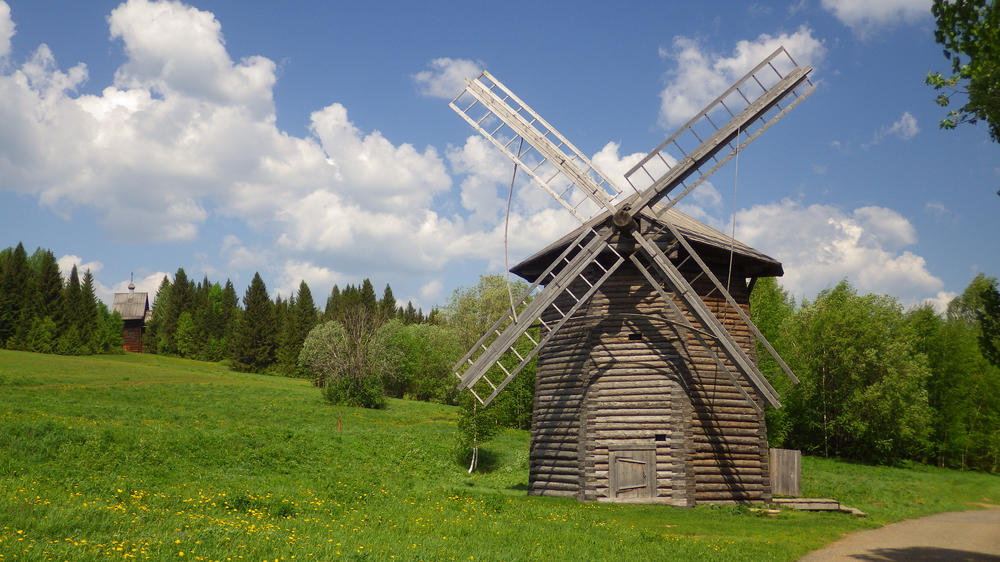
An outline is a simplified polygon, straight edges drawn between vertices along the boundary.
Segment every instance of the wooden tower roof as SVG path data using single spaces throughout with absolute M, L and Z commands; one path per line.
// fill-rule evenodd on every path
M 146 315 L 149 310 L 148 295 L 146 292 L 134 292 L 134 284 L 130 284 L 128 293 L 115 293 L 112 307 L 112 311 L 117 311 L 124 320 L 145 320 Z
M 733 271 L 740 271 L 740 276 L 755 277 L 775 277 L 783 275 L 783 269 L 781 263 L 769 256 L 683 213 L 675 208 L 665 210 L 665 216 L 687 239 L 706 262 L 728 262 L 731 248 L 733 253 Z M 512 272 L 531 282 L 535 281 L 539 275 L 580 233 L 583 228 L 594 227 L 610 220 L 609 214 L 604 212 L 511 268 Z M 639 212 L 641 233 L 650 236 L 660 245 L 670 238 L 670 233 L 665 228 L 654 212 L 647 208 Z

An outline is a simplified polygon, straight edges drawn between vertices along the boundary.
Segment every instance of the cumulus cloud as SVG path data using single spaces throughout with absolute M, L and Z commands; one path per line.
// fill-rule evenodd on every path
M 426 96 L 449 100 L 454 98 L 465 88 L 465 79 L 477 77 L 486 66 L 481 62 L 464 59 L 455 59 L 444 57 L 432 60 L 428 65 L 429 69 L 416 73 L 412 77 L 417 86 L 419 93 Z
M 456 244 L 481 236 L 478 223 L 461 216 L 441 216 L 431 210 L 435 197 L 450 190 L 451 178 L 437 150 L 389 140 L 380 131 L 365 131 L 351 121 L 346 107 L 336 102 L 312 113 L 309 136 L 295 137 L 277 128 L 273 97 L 275 64 L 255 55 L 235 62 L 226 50 L 220 22 L 210 13 L 175 2 L 127 1 L 108 16 L 111 36 L 122 45 L 126 58 L 111 83 L 98 94 L 76 95 L 76 90 L 89 76 L 83 63 L 63 71 L 48 46 L 41 45 L 27 61 L 0 74 L 0 177 L 6 178 L 3 187 L 36 196 L 42 205 L 67 218 L 80 207 L 94 211 L 108 233 L 136 242 L 193 240 L 213 215 L 242 220 L 257 232 L 273 233 L 278 247 L 247 246 L 235 237 L 223 240 L 220 252 L 231 268 L 264 269 L 274 258 L 329 261 L 398 259 L 405 269 L 440 269 L 449 259 L 483 251 L 484 245 L 461 251 Z M 470 186 L 466 191 L 466 210 L 487 207 Z M 463 65 L 440 63 L 436 67 L 444 77 Z M 366 248 L 392 248 L 383 256 Z M 495 232 L 496 218 L 484 224 Z M 482 150 L 481 160 L 496 158 Z
M 164 277 L 172 280 L 172 275 L 168 273 L 159 271 L 134 280 L 135 292 L 140 293 L 146 292 L 151 306 L 153 306 L 157 292 Z M 127 293 L 130 280 L 126 279 L 119 282 L 110 289 L 110 293 Z M 113 296 L 111 300 L 105 300 L 110 305 L 113 301 Z
M 924 299 L 920 304 L 925 305 L 930 305 L 938 315 L 943 315 L 946 313 L 948 306 L 952 300 L 958 296 L 956 292 L 939 291 L 935 296 Z
M 781 283 L 797 298 L 812 298 L 821 290 L 831 287 L 845 277 L 860 291 L 890 294 L 899 297 L 905 304 L 915 304 L 942 290 L 943 282 L 929 272 L 924 258 L 902 248 L 916 242 L 915 231 L 909 221 L 891 209 L 876 207 L 863 207 L 848 213 L 829 205 L 803 206 L 794 201 L 784 200 L 778 203 L 756 206 L 737 213 L 737 238 L 783 262 L 785 273 Z
M 345 283 L 346 277 L 342 274 L 327 267 L 319 266 L 306 260 L 286 260 L 282 265 L 278 276 L 279 280 L 274 292 L 285 298 L 296 296 L 301 282 L 305 281 L 309 288 L 314 302 L 318 307 L 323 308 L 326 302 L 326 297 L 330 292 L 334 284 Z
M 442 281 L 435 279 L 423 285 L 420 289 L 419 293 L 421 301 L 427 303 L 440 301 L 444 287 Z
M 81 278 L 88 269 L 91 273 L 96 275 L 103 267 L 102 263 L 98 261 L 83 262 L 81 257 L 71 254 L 66 254 L 57 259 L 57 263 L 64 278 L 68 279 L 71 273 L 72 268 L 76 266 L 78 274 Z
M 668 73 L 667 85 L 660 94 L 661 102 L 659 121 L 663 127 L 673 127 L 684 122 L 701 109 L 743 75 L 782 44 L 800 65 L 812 65 L 820 61 L 825 54 L 825 49 L 820 41 L 814 37 L 811 28 L 802 26 L 792 34 L 784 33 L 774 36 L 763 33 L 754 40 L 739 40 L 729 56 L 705 51 L 696 40 L 682 36 L 674 37 L 673 49 L 661 49 L 661 57 L 674 60 L 675 68 Z
M 875 2 L 868 0 L 822 0 L 822 7 L 833 15 L 839 20 L 860 35 L 864 36 L 881 27 L 892 25 L 902 22 L 913 22 L 926 15 L 930 15 L 930 0 L 880 0 Z
M 11 44 L 11 39 L 15 32 L 15 24 L 11 18 L 10 7 L 6 2 L 0 0 L 0 59 L 2 59 L 10 54 Z

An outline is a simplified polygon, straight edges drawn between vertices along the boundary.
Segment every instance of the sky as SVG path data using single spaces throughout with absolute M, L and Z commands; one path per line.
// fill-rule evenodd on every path
M 979 273 L 1000 276 L 1000 196 L 1000 149 L 982 124 L 945 132 L 937 127 L 944 113 L 923 81 L 928 72 L 950 70 L 934 38 L 928 0 L 799 0 L 773 3 L 571 2 L 300 2 L 0 0 L 0 245 L 51 248 L 67 273 L 72 264 L 92 271 L 106 303 L 134 277 L 138 289 L 154 293 L 161 279 L 181 266 L 192 279 L 232 280 L 241 294 L 258 271 L 272 294 L 291 296 L 304 279 L 321 306 L 332 287 L 372 280 L 378 293 L 389 283 L 396 297 L 428 311 L 485 273 L 499 273 L 579 224 L 520 173 L 506 214 L 513 166 L 447 107 L 469 77 L 487 68 L 614 179 L 779 44 L 801 64 L 811 64 L 817 91 L 678 205 L 690 215 L 735 237 L 784 262 L 783 286 L 800 302 L 847 278 L 859 291 L 890 294 L 907 307 L 927 301 L 940 309 Z

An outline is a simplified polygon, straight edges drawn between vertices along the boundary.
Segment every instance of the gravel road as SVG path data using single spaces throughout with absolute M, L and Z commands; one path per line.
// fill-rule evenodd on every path
M 905 520 L 877 529 L 853 533 L 799 560 L 805 562 L 856 560 L 881 561 L 1000 561 L 1000 506 L 990 506 L 994 508 L 971 511 L 942 513 L 918 519 Z

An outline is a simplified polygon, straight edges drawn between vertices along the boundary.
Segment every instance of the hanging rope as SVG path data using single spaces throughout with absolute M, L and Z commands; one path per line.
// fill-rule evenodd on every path
M 736 219 L 735 215 L 736 209 L 736 202 L 738 187 L 739 153 L 740 128 L 737 129 L 735 140 L 736 144 L 735 157 L 735 165 L 732 202 L 731 227 L 730 253 L 727 277 L 726 289 L 727 293 L 730 292 L 731 280 L 735 241 L 735 233 Z M 729 306 L 727 298 L 727 310 Z
M 512 176 L 508 192 L 504 230 L 504 254 L 506 290 L 508 294 L 512 321 L 516 321 L 516 314 L 515 305 L 510 285 L 510 277 L 508 238 L 510 213 L 513 192 L 518 165 L 515 160 L 513 168 Z M 517 153 L 520 157 L 523 146 L 523 136 L 520 140 Z

